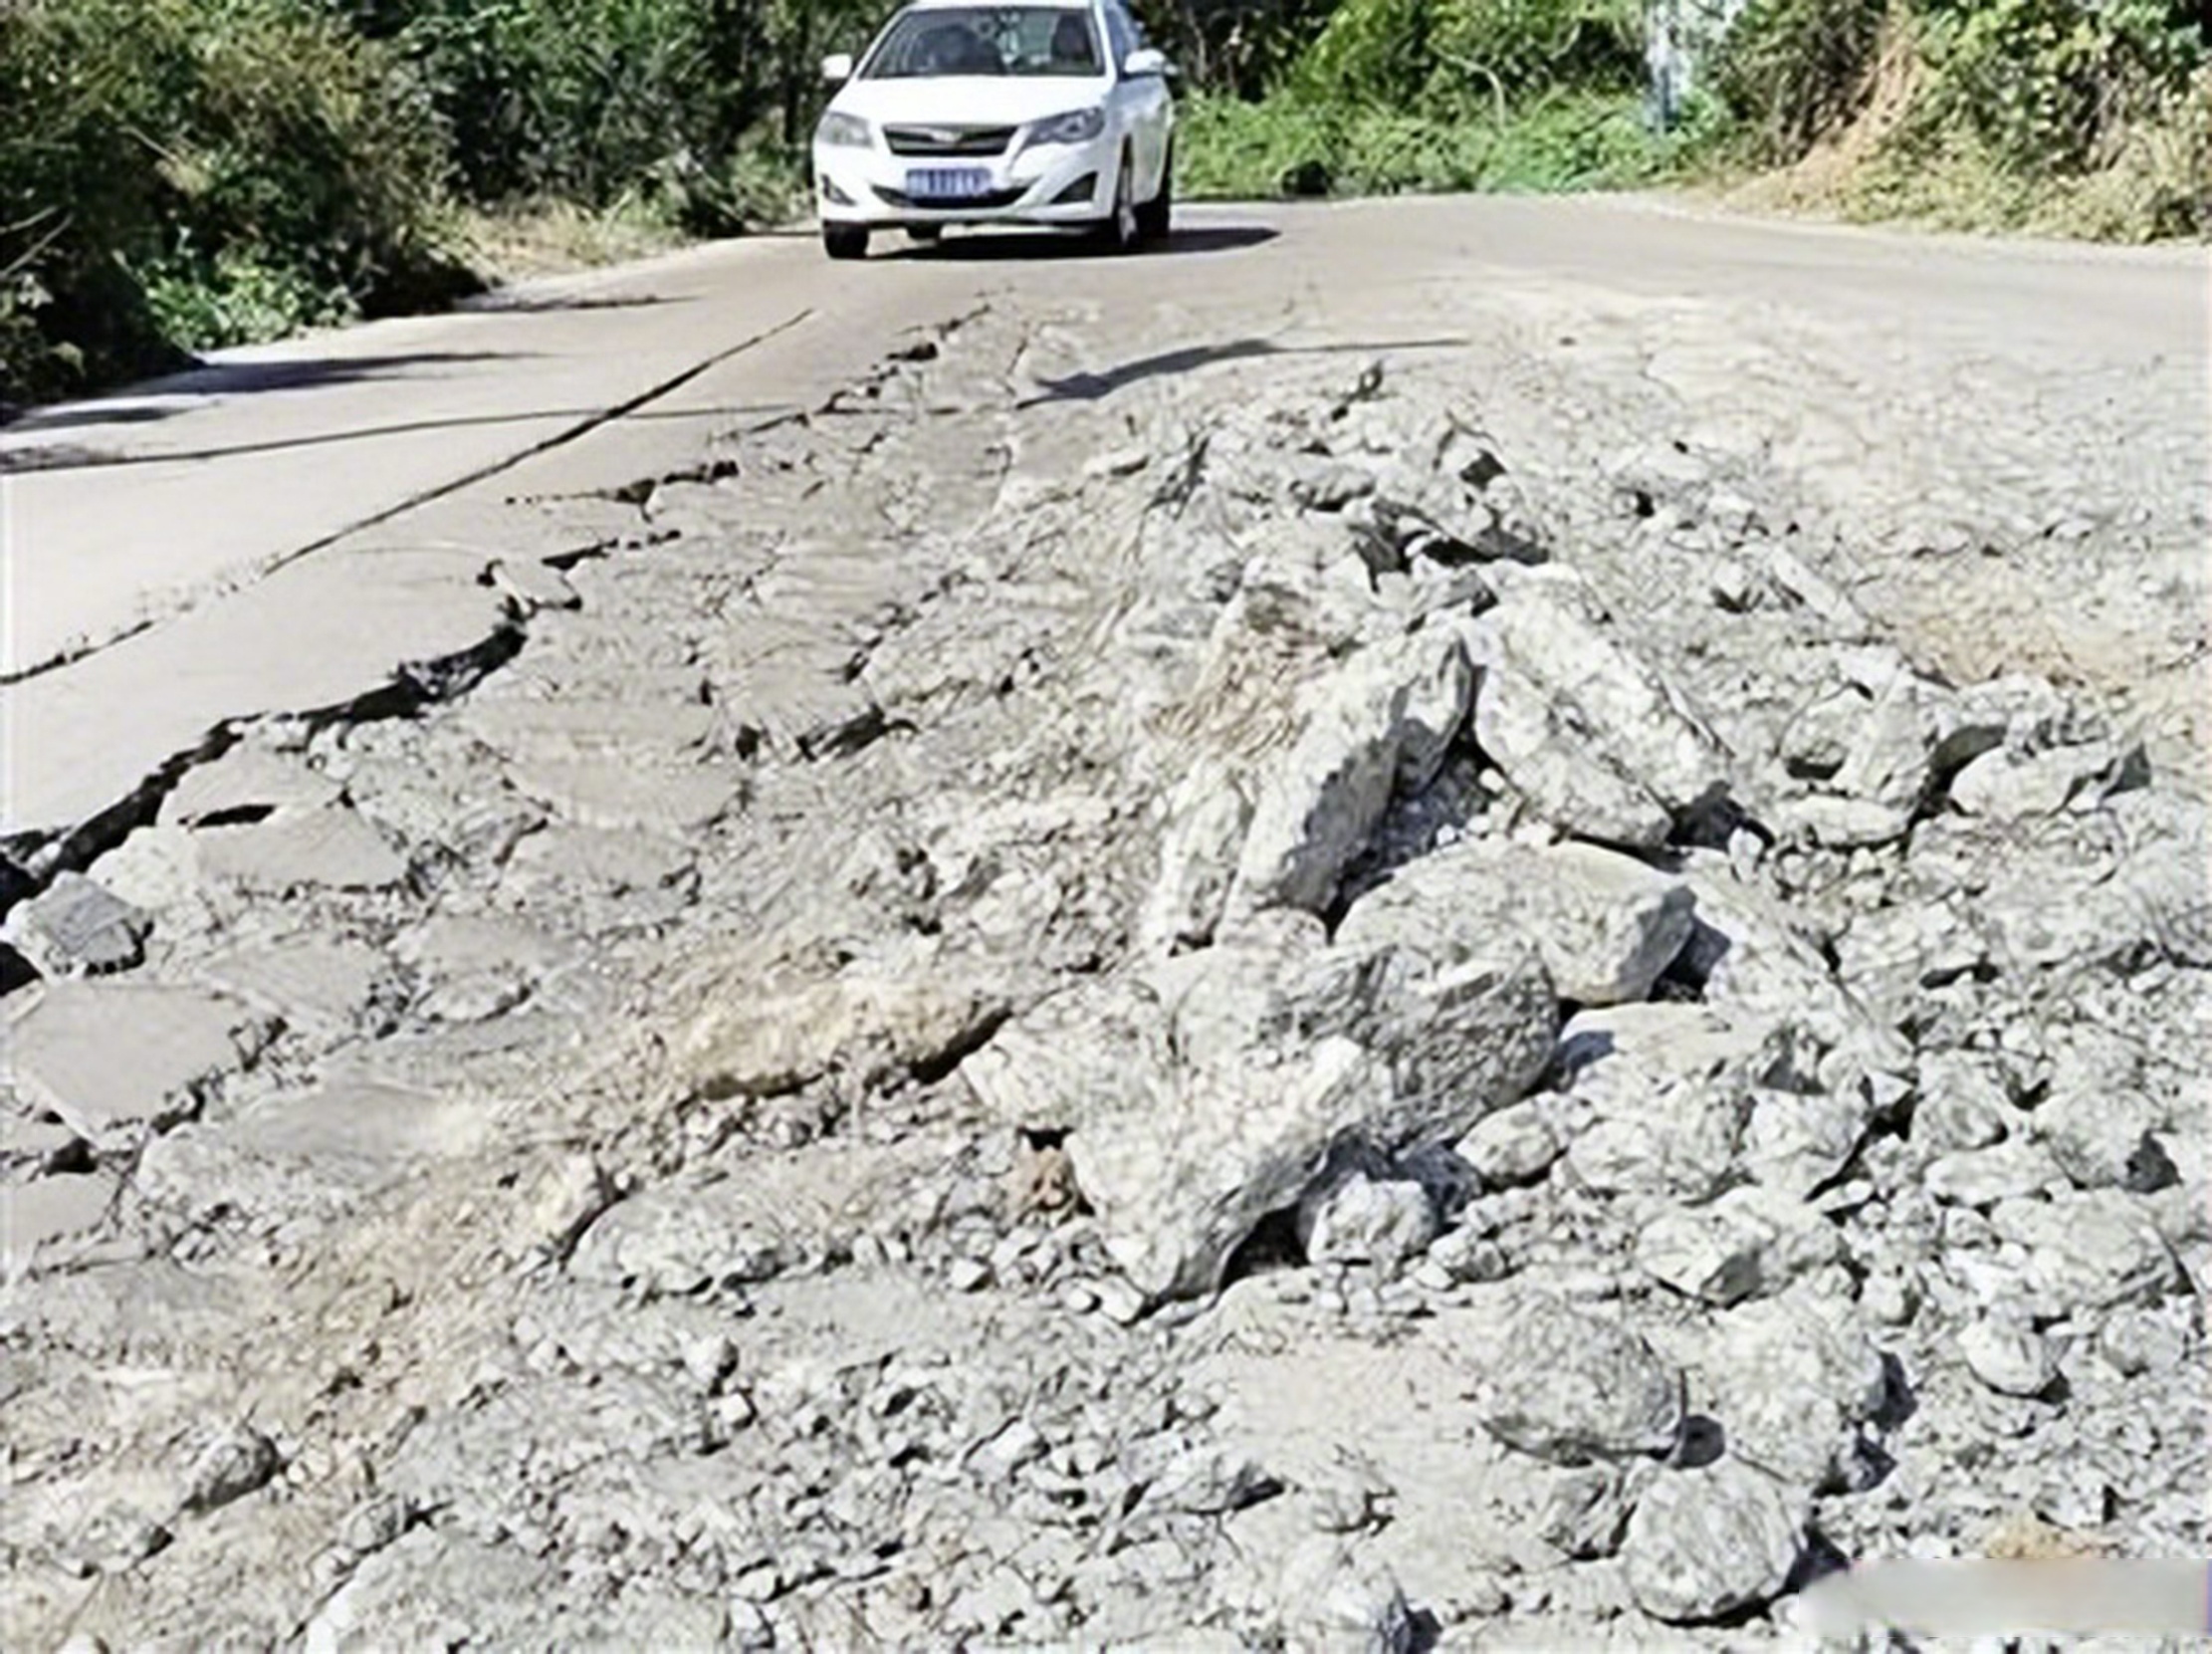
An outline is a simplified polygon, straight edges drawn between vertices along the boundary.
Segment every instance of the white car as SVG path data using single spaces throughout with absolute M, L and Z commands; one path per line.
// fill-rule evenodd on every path
M 1086 228 L 1117 252 L 1166 236 L 1172 210 L 1174 112 L 1165 57 L 1148 45 L 1122 0 L 1051 0 L 991 6 L 971 0 L 915 0 L 892 19 L 858 63 L 841 56 L 824 60 L 823 77 L 839 87 L 815 130 L 812 158 L 824 248 L 832 259 L 864 258 L 873 230 L 899 228 L 927 242 L 952 225 L 1008 224 Z

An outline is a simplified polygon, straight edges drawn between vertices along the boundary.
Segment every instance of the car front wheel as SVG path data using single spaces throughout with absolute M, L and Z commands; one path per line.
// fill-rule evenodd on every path
M 1132 250 L 1141 238 L 1139 219 L 1140 208 L 1134 197 L 1133 165 L 1129 152 L 1125 148 L 1119 162 L 1112 211 L 1096 225 L 1095 240 L 1102 251 L 1118 254 Z
M 1138 208 L 1136 214 L 1139 239 L 1147 244 L 1158 244 L 1167 240 L 1172 229 L 1174 156 L 1172 145 L 1163 161 L 1160 185 L 1155 197 Z
M 822 225 L 822 238 L 824 249 L 830 259 L 843 261 L 865 259 L 871 235 L 865 226 L 833 223 Z

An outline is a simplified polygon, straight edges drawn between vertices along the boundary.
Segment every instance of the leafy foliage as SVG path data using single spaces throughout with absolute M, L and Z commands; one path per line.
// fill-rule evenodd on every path
M 1297 63 L 1292 83 L 1303 95 L 1362 103 L 1448 104 L 1471 92 L 1485 93 L 1501 103 L 1541 93 L 1582 90 L 1633 91 L 1642 72 L 1642 7 L 1639 0 L 1345 0 Z
M 2076 172 L 2110 157 L 2113 140 L 2184 94 L 2192 71 L 2204 60 L 2204 37 L 2163 0 L 2116 0 L 2095 5 L 2079 0 L 1990 0 L 1969 6 L 1961 0 L 1939 0 L 1928 11 L 1924 38 L 1937 83 L 1926 110 L 1928 121 L 1969 131 L 2015 169 L 2052 174 Z
M 439 252 L 437 210 L 446 169 L 445 150 L 420 82 L 389 55 L 308 0 L 18 0 L 0 11 L 0 338 L 7 350 L 0 381 L 45 391 L 157 362 L 182 346 L 235 335 L 236 327 L 181 325 L 190 308 L 173 302 L 180 282 L 257 295 L 242 306 L 297 322 L 354 309 L 419 302 L 456 276 Z
M 1885 0 L 1753 0 L 1724 39 L 1713 67 L 1714 90 L 1738 120 L 1741 141 L 1758 162 L 1770 164 L 1794 162 L 1857 114 L 1865 101 L 1888 7 Z

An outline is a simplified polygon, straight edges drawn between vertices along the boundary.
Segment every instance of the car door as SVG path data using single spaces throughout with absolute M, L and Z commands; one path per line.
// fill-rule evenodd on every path
M 1115 99 L 1122 103 L 1125 127 L 1131 138 L 1136 191 L 1140 199 L 1149 200 L 1159 193 L 1167 154 L 1172 118 L 1172 102 L 1163 76 L 1129 78 L 1122 69 L 1133 53 L 1150 45 L 1132 15 L 1120 3 L 1108 3 L 1103 9 L 1116 83 Z

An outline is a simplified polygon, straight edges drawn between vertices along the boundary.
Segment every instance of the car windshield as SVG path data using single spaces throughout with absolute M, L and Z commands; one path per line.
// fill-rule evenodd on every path
M 931 7 L 908 12 L 895 22 L 863 71 L 864 78 L 882 80 L 953 76 L 1097 78 L 1104 70 L 1089 11 L 1054 6 L 977 7 Z

